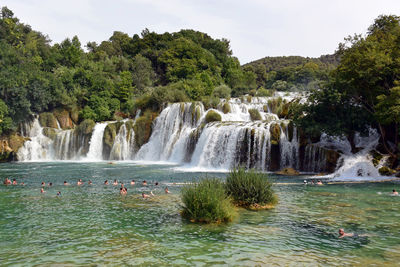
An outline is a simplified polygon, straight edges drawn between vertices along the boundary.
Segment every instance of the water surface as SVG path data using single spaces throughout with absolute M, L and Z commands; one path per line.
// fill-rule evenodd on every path
M 294 178 L 274 176 L 275 189 L 279 197 L 279 203 L 274 210 L 257 212 L 240 210 L 238 220 L 228 225 L 200 225 L 188 223 L 180 217 L 180 190 L 182 183 L 191 182 L 203 176 L 216 176 L 224 179 L 225 173 L 201 173 L 177 171 L 170 165 L 140 165 L 136 163 L 101 163 L 45 162 L 39 163 L 8 163 L 0 165 L 0 178 L 10 177 L 26 184 L 25 186 L 0 186 L 0 261 L 2 266 L 64 265 L 188 265 L 247 265 L 307 266 L 318 265 L 394 265 L 400 263 L 400 197 L 392 197 L 388 194 L 393 188 L 400 189 L 400 184 L 395 182 L 354 184 L 332 184 L 321 186 L 303 186 L 303 177 Z M 103 186 L 105 179 L 124 181 L 128 189 L 128 196 L 119 196 L 119 186 Z M 368 237 L 337 239 L 337 230 L 341 227 L 350 232 L 369 235 Z M 138 181 L 147 180 L 149 185 L 145 188 L 138 182 L 133 188 L 128 184 L 131 179 Z M 39 193 L 41 181 L 54 183 L 52 187 L 45 186 L 46 194 Z M 91 178 L 93 185 L 76 186 L 76 182 L 80 177 L 85 183 Z M 140 193 L 155 193 L 155 198 L 143 200 Z M 172 193 L 167 195 L 163 192 L 166 185 Z M 62 186 L 64 180 L 70 182 L 72 186 Z M 58 190 L 62 192 L 62 197 L 55 197 Z M 161 185 L 155 186 L 156 180 Z

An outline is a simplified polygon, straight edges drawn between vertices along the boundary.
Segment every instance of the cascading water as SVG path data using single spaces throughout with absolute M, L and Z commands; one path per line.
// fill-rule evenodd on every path
M 85 159 L 85 160 L 90 161 L 95 161 L 102 160 L 103 158 L 103 137 L 105 129 L 108 123 L 99 123 L 97 124 L 96 124 L 93 130 L 92 136 L 89 142 L 90 146 L 89 145 L 89 150 Z
M 24 133 L 30 137 L 30 139 L 24 143 L 23 147 L 18 150 L 17 154 L 18 160 L 23 161 L 31 161 L 50 160 L 54 158 L 54 151 L 52 145 L 53 141 L 49 138 L 43 135 L 43 129 L 40 125 L 39 121 L 37 117 L 35 117 L 32 123 L 28 123 L 22 126 Z

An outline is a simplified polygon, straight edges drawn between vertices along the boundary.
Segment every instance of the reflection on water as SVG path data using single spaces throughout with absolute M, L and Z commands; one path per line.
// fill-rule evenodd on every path
M 303 178 L 276 177 L 276 190 L 280 201 L 274 210 L 256 212 L 241 210 L 238 220 L 228 225 L 193 225 L 181 219 L 179 191 L 183 183 L 190 182 L 201 176 L 211 175 L 223 178 L 223 173 L 206 174 L 180 172 L 170 166 L 142 165 L 127 163 L 108 164 L 104 163 L 60 163 L 19 163 L 0 165 L 0 178 L 10 177 L 24 182 L 27 186 L 0 186 L 0 258 L 3 265 L 50 265 L 54 264 L 69 265 L 83 264 L 128 265 L 197 265 L 204 264 L 251 265 L 350 265 L 361 266 L 374 264 L 378 266 L 399 264 L 400 258 L 400 218 L 399 211 L 400 197 L 390 197 L 389 192 L 394 188 L 400 188 L 400 183 L 341 184 L 318 186 L 302 185 Z M 119 196 L 119 186 L 103 186 L 105 179 L 124 181 L 128 189 L 128 196 Z M 337 230 L 341 227 L 350 232 L 370 235 L 367 237 L 337 239 Z M 45 188 L 46 194 L 40 194 L 40 181 L 52 182 L 54 186 Z M 93 185 L 76 186 L 76 181 L 80 178 L 93 181 Z M 156 196 L 150 199 L 141 199 L 141 193 L 152 191 Z M 148 181 L 149 187 L 141 186 L 142 179 Z M 134 178 L 137 182 L 133 188 L 128 182 Z M 72 186 L 62 186 L 64 180 L 70 182 Z M 165 185 L 172 194 L 164 194 Z M 58 191 L 62 192 L 62 197 L 55 197 Z M 161 185 L 155 186 L 156 180 Z

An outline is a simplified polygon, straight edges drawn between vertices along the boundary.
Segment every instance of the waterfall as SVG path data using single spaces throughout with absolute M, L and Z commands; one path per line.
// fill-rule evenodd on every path
M 105 129 L 108 124 L 109 123 L 97 123 L 94 128 L 93 131 L 92 136 L 89 142 L 89 150 L 85 159 L 85 160 L 92 161 L 96 161 L 104 159 L 103 158 L 102 152 L 103 154 L 103 137 Z
M 128 140 L 128 135 L 127 137 L 128 132 L 124 123 L 120 128 L 120 129 L 116 137 L 111 150 L 110 155 L 110 159 L 113 160 L 125 160 L 129 159 L 131 148 L 129 147 L 133 144 L 131 139 Z
M 30 140 L 26 141 L 23 146 L 18 150 L 17 155 L 18 160 L 23 161 L 32 161 L 49 160 L 53 159 L 54 150 L 52 146 L 53 142 L 51 139 L 43 135 L 43 129 L 40 125 L 39 121 L 36 116 L 33 121 L 34 122 L 24 124 L 22 128 L 25 135 L 29 136 Z

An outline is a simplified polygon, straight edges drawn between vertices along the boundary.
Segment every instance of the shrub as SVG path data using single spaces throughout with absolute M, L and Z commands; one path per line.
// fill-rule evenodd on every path
M 148 142 L 152 132 L 152 123 L 157 116 L 159 114 L 149 111 L 145 111 L 143 115 L 137 119 L 133 127 L 135 133 L 135 137 L 136 145 L 139 147 Z
M 206 123 L 208 123 L 216 121 L 221 121 L 222 119 L 220 114 L 215 111 L 211 110 L 209 110 L 206 115 L 205 119 Z
M 214 223 L 229 222 L 233 220 L 236 215 L 236 211 L 225 191 L 224 184 L 218 178 L 210 179 L 206 178 L 197 183 L 187 185 L 182 188 L 182 197 L 183 207 L 182 216 L 187 219 L 193 222 Z
M 46 127 L 57 128 L 57 121 L 53 113 L 48 112 L 44 112 L 39 115 L 39 120 L 40 124 L 42 127 Z
M 231 105 L 230 107 L 229 103 L 225 102 L 222 107 L 222 110 L 224 114 L 226 114 L 230 112 L 231 112 Z
M 258 110 L 256 109 L 249 109 L 248 111 L 250 115 L 251 120 L 262 120 L 262 118 Z
M 269 90 L 262 87 L 258 89 L 256 93 L 256 96 L 261 97 L 269 97 L 273 96 L 275 92 L 273 91 L 275 90 Z
M 214 89 L 212 95 L 218 98 L 222 98 L 226 99 L 230 98 L 231 94 L 231 88 L 229 86 L 222 84 L 224 85 L 220 85 L 215 88 Z
M 272 184 L 268 178 L 264 173 L 253 171 L 255 170 L 246 171 L 242 168 L 240 168 L 231 170 L 227 177 L 226 182 L 226 191 L 228 195 L 232 197 L 236 205 L 241 206 L 248 208 L 267 208 L 276 203 L 277 199 L 272 188 Z

